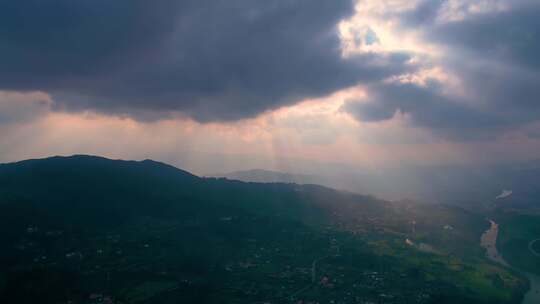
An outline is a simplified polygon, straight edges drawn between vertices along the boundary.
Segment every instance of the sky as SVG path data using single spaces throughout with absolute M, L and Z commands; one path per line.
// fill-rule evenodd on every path
M 328 164 L 352 168 L 416 165 L 516 162 L 537 159 L 540 146 L 540 6 L 539 0 L 210 0 L 116 0 L 13 0 L 0 2 L 0 163 L 54 155 L 93 154 L 114 158 L 163 160 L 201 175 L 253 168 L 276 169 L 284 171 L 324 171 Z

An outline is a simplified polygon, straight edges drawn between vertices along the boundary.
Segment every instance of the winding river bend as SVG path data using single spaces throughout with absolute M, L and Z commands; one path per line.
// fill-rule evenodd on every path
M 496 246 L 497 239 L 499 228 L 498 224 L 490 219 L 491 227 L 482 235 L 481 240 L 481 246 L 485 248 L 487 252 L 487 257 L 491 260 L 495 262 L 505 266 L 510 267 L 509 265 L 499 253 Z M 518 270 L 528 278 L 530 282 L 530 287 L 529 291 L 525 295 L 522 304 L 536 304 L 540 303 L 540 276 L 518 269 Z

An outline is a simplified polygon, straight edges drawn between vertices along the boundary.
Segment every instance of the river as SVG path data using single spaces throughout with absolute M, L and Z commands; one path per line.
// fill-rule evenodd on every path
M 510 267 L 504 259 L 499 253 L 496 246 L 497 239 L 499 227 L 497 223 L 491 220 L 490 221 L 491 224 L 489 229 L 482 235 L 481 240 L 481 246 L 485 248 L 487 252 L 487 257 L 491 260 L 495 262 L 505 266 Z M 525 295 L 522 304 L 536 304 L 540 303 L 540 276 L 517 269 L 528 278 L 530 282 L 530 287 L 529 291 Z

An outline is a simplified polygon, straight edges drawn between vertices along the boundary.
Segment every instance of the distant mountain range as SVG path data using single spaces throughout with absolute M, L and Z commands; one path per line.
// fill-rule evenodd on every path
M 315 184 L 358 193 L 371 194 L 391 200 L 413 199 L 429 203 L 441 203 L 460 206 L 470 209 L 476 209 L 496 206 L 506 208 L 540 209 L 540 167 L 537 162 L 529 162 L 525 164 L 482 166 L 430 166 L 382 170 L 378 171 L 346 172 L 342 174 L 323 175 L 295 174 L 257 169 L 233 172 L 214 175 L 218 177 L 247 182 L 274 183 Z M 512 195 L 499 196 L 503 191 L 512 193 Z
M 212 175 L 214 177 L 219 177 L 247 182 L 268 183 L 285 183 L 308 184 L 318 184 L 328 186 L 324 178 L 320 176 L 303 174 L 296 174 L 286 173 L 268 170 L 258 169 L 251 169 L 253 170 L 236 171 L 228 173 Z

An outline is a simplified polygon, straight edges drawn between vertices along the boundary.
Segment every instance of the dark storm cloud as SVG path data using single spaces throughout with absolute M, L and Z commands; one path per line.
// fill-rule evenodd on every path
M 483 110 L 467 104 L 460 100 L 447 96 L 441 92 L 440 83 L 433 81 L 424 86 L 407 83 L 389 83 L 373 85 L 368 88 L 369 101 L 365 102 L 348 101 L 344 106 L 344 110 L 350 113 L 361 121 L 378 121 L 390 119 L 398 112 L 408 115 L 417 126 L 429 128 L 444 136 L 459 140 L 468 139 L 475 139 L 484 135 L 484 131 L 506 124 L 503 118 L 483 112 Z M 468 128 L 469 132 L 462 132 Z
M 238 0 L 216 1 L 196 0 L 190 1 L 98 0 L 2 1 L 0 10 L 0 89 L 21 90 L 43 90 L 54 94 L 56 108 L 73 111 L 90 109 L 108 113 L 136 116 L 142 119 L 156 119 L 178 111 L 201 121 L 242 119 L 308 97 L 324 95 L 362 81 L 375 81 L 410 68 L 405 64 L 409 57 L 403 54 L 369 54 L 348 60 L 341 59 L 336 24 L 354 12 L 352 0 L 332 1 L 320 0 L 268 1 Z
M 540 51 L 540 6 L 539 2 L 518 1 L 508 11 L 485 13 L 457 22 L 451 22 L 430 28 L 425 35 L 432 41 L 448 47 L 449 55 L 444 63 L 449 71 L 458 76 L 468 92 L 469 102 L 478 104 L 485 115 L 496 117 L 501 127 L 514 127 L 532 122 L 540 118 Z M 485 127 L 479 123 L 478 128 Z
M 483 58 L 491 58 L 509 64 L 518 64 L 527 68 L 540 69 L 540 63 L 540 17 L 540 3 L 535 5 L 531 4 L 507 11 L 501 12 L 480 14 L 459 22 L 451 22 L 433 27 L 426 32 L 426 36 L 430 41 L 460 49 L 466 52 L 470 52 L 472 56 L 479 55 Z
M 443 47 L 444 55 L 438 64 L 445 70 L 458 78 L 465 92 L 458 97 L 452 92 L 443 93 L 441 89 L 445 84 L 432 82 L 426 86 L 397 83 L 379 84 L 368 86 L 369 103 L 350 102 L 343 108 L 362 121 L 378 121 L 392 118 L 397 111 L 408 114 L 413 124 L 430 129 L 435 133 L 455 139 L 484 138 L 491 138 L 511 129 L 540 120 L 540 28 L 540 3 L 531 1 L 508 2 L 510 10 L 476 13 L 463 19 L 446 22 L 437 22 L 437 15 L 442 8 L 442 2 L 432 1 L 420 2 L 416 10 L 408 11 L 399 16 L 402 25 L 419 31 L 425 40 Z
M 0 74 L 0 84 L 3 89 L 60 89 L 77 85 L 82 81 L 94 80 L 94 77 L 105 75 L 109 71 L 125 63 L 134 57 L 140 57 L 153 49 L 155 44 L 159 44 L 174 26 L 179 6 L 172 1 L 159 1 L 159 5 L 146 5 L 144 0 L 122 1 L 95 0 L 91 1 L 75 0 L 54 0 L 48 1 L 30 0 L 2 1 L 0 5 L 0 63 L 2 67 Z

